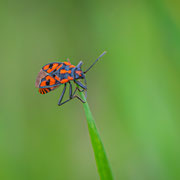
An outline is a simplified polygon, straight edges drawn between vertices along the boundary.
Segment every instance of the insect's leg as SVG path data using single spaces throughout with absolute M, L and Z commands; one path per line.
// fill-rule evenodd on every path
M 87 90 L 85 89 L 79 89 L 77 86 L 76 89 L 80 92 L 85 92 L 84 95 L 85 93 L 85 98 L 87 98 Z
M 72 99 L 74 92 L 72 95 L 72 85 L 70 81 L 69 82 L 69 86 L 70 84 L 69 91 L 69 98 Z
M 76 87 L 72 95 L 72 99 L 77 98 L 83 103 L 85 103 L 85 101 L 84 101 L 77 95 L 75 95 L 76 91 L 79 90 L 81 92 L 85 90 L 81 90 L 77 87 Z
M 76 97 L 77 96 L 74 96 L 77 90 L 77 87 L 73 93 L 72 92 L 72 85 L 69 81 L 70 86 L 69 93 L 69 99 L 63 102 L 61 102 L 65 93 L 66 89 L 66 82 L 63 90 L 63 91 L 59 100 L 58 106 L 59 104 L 59 106 L 62 105 Z
M 80 92 L 84 92 L 86 90 L 82 89 L 78 88 L 80 87 L 76 87 L 74 92 L 73 93 L 72 97 L 73 96 L 74 96 L 77 90 Z
M 87 86 L 83 85 L 81 82 L 74 80 L 75 83 L 85 90 L 87 90 Z
M 65 103 L 61 103 L 66 90 L 66 84 L 65 82 L 63 91 L 59 99 L 58 105 L 60 106 L 61 105 Z
M 80 92 L 86 91 L 83 89 L 81 89 L 78 87 L 75 88 Z
M 84 90 L 80 90 L 77 86 L 73 93 L 72 92 L 72 84 L 70 83 L 69 82 L 70 86 L 69 94 L 70 98 L 69 99 L 63 102 L 62 101 L 64 95 L 66 90 L 66 82 L 64 85 L 64 88 L 59 100 L 58 105 L 60 106 L 71 100 L 75 98 L 79 99 L 82 103 L 85 103 L 85 101 L 81 99 L 78 95 L 75 95 L 76 91 L 79 90 L 81 92 L 85 90 L 83 89 Z
M 73 94 L 73 98 L 77 98 L 78 99 L 83 103 L 85 103 L 85 101 L 81 99 L 78 95 L 75 95 L 75 94 L 77 90 L 81 92 L 85 90 L 83 89 L 84 90 L 80 90 L 77 86 Z
M 72 97 L 71 99 L 69 99 L 57 105 L 59 105 L 60 106 L 73 99 Z
M 75 98 L 79 99 L 82 103 L 85 103 L 85 101 L 83 101 L 78 95 L 74 95 L 72 96 L 74 97 L 70 98 L 59 105 L 62 105 L 71 100 Z M 76 89 L 74 93 L 72 94 L 76 94 L 75 93 L 77 89 Z
M 82 88 L 84 89 L 82 90 L 80 90 L 79 88 L 77 89 L 81 92 L 85 91 L 85 98 L 87 98 L 87 86 L 82 84 L 81 82 L 75 80 L 76 85 L 77 84 Z M 86 80 L 85 83 L 86 85 Z
M 78 95 L 74 95 L 73 98 L 77 98 L 83 103 L 85 103 L 85 101 L 81 99 Z
M 65 101 L 60 104 L 58 104 L 59 106 L 64 104 L 69 101 L 73 99 L 74 98 L 70 99 L 69 99 Z
M 85 89 L 80 89 L 77 87 L 76 87 L 79 92 L 84 92 L 85 96 L 86 100 L 87 98 L 87 90 Z
M 84 103 L 86 102 L 82 100 L 79 96 L 75 95 L 74 95 L 77 90 L 78 89 L 76 89 L 73 94 L 72 98 L 70 98 L 59 105 L 58 103 L 59 106 L 64 104 L 69 101 L 75 98 L 77 98 L 83 103 Z
M 87 82 L 85 77 L 84 76 L 84 81 L 86 88 L 87 88 Z M 85 97 L 87 100 L 87 89 L 85 91 Z
M 77 90 L 78 90 L 77 86 L 74 91 L 72 96 L 74 96 Z

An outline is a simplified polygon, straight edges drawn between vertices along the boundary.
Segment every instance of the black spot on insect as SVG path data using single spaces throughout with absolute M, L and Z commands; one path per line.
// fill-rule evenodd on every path
M 53 64 L 50 64 L 49 66 L 50 70 L 53 66 Z
M 47 87 L 50 83 L 50 80 L 49 80 L 47 81 L 46 82 Z

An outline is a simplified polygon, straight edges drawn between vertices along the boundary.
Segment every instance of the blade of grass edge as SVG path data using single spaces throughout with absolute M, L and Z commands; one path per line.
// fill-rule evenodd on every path
M 83 103 L 83 105 L 87 121 L 88 125 L 89 134 L 90 134 L 91 141 L 93 148 L 96 161 L 96 163 L 99 174 L 101 180 L 112 180 L 114 179 L 112 173 L 111 169 L 110 164 L 108 161 L 106 153 L 102 142 L 98 131 L 96 127 L 96 125 L 93 117 L 86 99 L 85 98 L 84 94 L 81 92 L 80 91 L 80 95 L 83 100 L 87 102 L 85 103 Z

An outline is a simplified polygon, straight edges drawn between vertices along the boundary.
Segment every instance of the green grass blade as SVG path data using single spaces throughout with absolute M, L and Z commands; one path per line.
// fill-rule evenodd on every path
M 80 91 L 81 98 L 87 102 L 83 104 L 84 109 L 87 120 L 89 132 L 91 140 L 91 141 L 93 148 L 96 161 L 97 167 L 100 177 L 101 180 L 113 180 L 113 177 L 109 162 L 108 161 L 105 151 L 104 147 L 97 129 L 96 126 L 94 119 L 91 112 L 88 104 L 83 93 L 81 92 Z

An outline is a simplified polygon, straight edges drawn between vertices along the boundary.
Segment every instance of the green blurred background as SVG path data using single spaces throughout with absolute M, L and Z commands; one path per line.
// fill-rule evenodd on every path
M 12 1 L 1 1 L 0 12 L 1 23 L 0 34 L 1 41 L 0 46 L 1 72 L 0 70 L 1 88 L 0 119 L 0 180 L 92 180 L 99 179 L 94 158 L 82 105 L 79 101 L 74 100 L 60 107 L 56 106 L 63 87 L 61 87 L 46 95 L 40 95 L 35 87 L 35 80 L 39 71 L 44 64 L 55 61 L 63 61 L 70 57 L 71 62 L 76 65 L 81 59 L 84 63 L 83 67 L 84 71 L 104 50 L 108 52 L 87 75 L 88 87 L 88 100 L 102 138 L 115 178 L 119 180 L 173 180 L 180 179 L 180 69 L 180 2 L 167 0 L 131 0 L 121 1 L 93 0 L 89 1 L 77 0 L 55 1 L 57 0 L 35 1 L 10 0 Z

